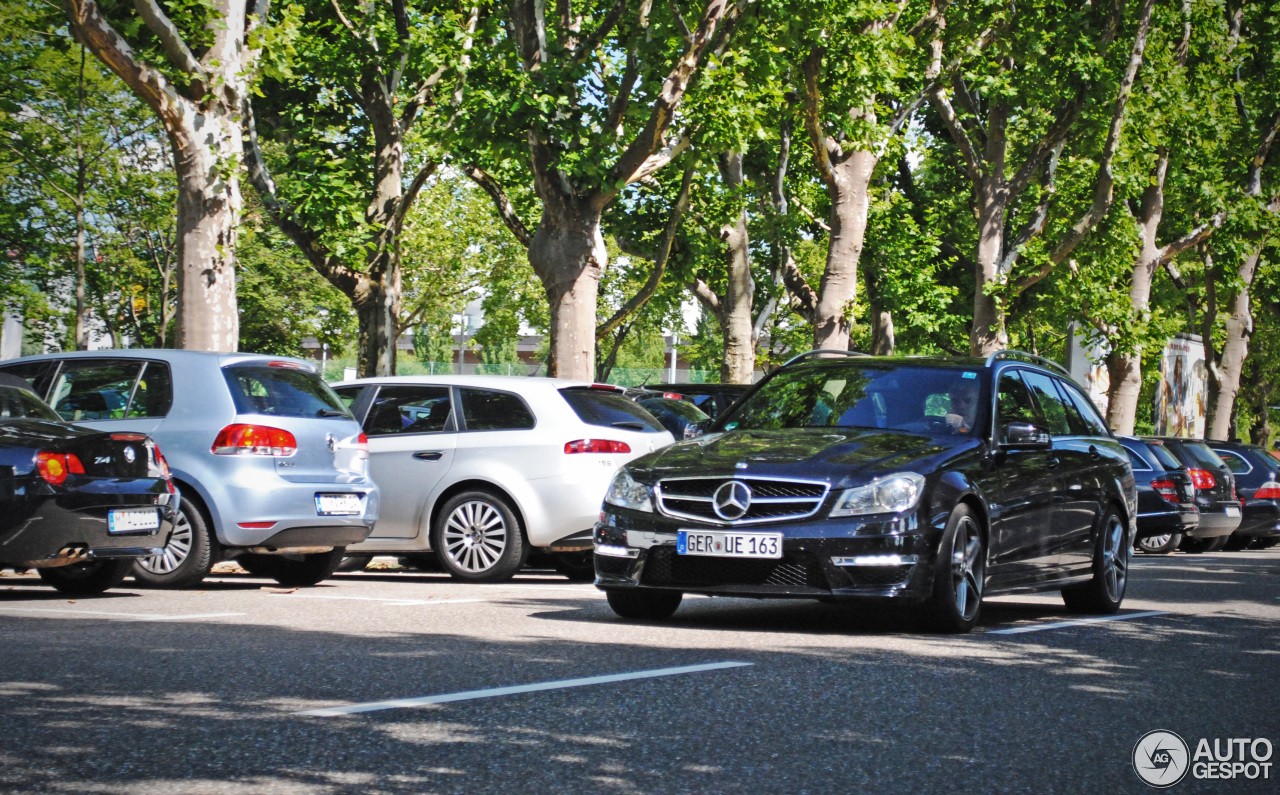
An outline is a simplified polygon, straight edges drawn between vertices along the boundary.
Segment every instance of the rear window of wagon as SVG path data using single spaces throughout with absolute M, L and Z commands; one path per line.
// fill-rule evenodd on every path
M 259 414 L 289 417 L 334 417 L 350 419 L 351 415 L 344 403 L 317 374 L 303 370 L 255 365 L 233 365 L 224 368 L 223 372 L 238 413 L 245 414 Z
M 589 425 L 604 427 L 617 427 L 646 432 L 661 432 L 665 430 L 657 420 L 642 407 L 620 393 L 609 390 L 585 387 L 560 389 L 560 394 L 583 422 Z

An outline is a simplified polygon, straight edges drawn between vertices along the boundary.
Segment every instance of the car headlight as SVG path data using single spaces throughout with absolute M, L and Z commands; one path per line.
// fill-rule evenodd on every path
M 620 470 L 614 478 L 605 497 L 605 503 L 612 505 L 638 511 L 653 512 L 652 492 L 649 487 L 634 480 L 625 468 Z
M 842 493 L 829 515 L 833 517 L 903 512 L 916 506 L 922 494 L 925 480 L 923 476 L 915 473 L 900 473 L 879 478 L 866 485 L 846 490 Z

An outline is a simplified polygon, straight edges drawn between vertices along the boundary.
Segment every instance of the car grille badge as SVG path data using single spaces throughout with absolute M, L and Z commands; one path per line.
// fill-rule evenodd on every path
M 730 480 L 719 487 L 715 492 L 712 499 L 714 512 L 722 519 L 732 521 L 740 518 L 746 514 L 750 506 L 752 493 L 750 487 L 741 481 L 735 480 Z

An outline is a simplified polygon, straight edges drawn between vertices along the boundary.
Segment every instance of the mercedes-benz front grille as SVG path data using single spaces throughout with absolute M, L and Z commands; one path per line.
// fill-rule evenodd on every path
M 659 512 L 667 516 L 723 525 L 738 525 L 809 518 L 818 512 L 829 490 L 829 484 L 822 482 L 746 476 L 703 476 L 661 479 L 656 485 L 655 490 Z M 749 493 L 732 486 L 724 487 L 733 483 L 745 485 Z M 721 509 L 717 511 L 717 498 Z M 743 512 L 742 504 L 747 503 Z

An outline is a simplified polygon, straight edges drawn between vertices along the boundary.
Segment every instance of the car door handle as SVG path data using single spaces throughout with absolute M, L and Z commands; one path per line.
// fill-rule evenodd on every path
M 413 459 L 425 461 L 439 461 L 443 456 L 443 452 L 439 451 L 419 451 L 412 454 Z

